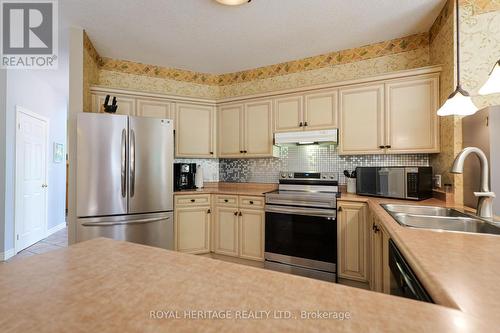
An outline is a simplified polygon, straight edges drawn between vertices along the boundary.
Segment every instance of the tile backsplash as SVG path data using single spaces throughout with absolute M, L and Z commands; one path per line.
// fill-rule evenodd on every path
M 173 163 L 195 163 L 202 166 L 203 171 L 203 175 L 204 181 L 211 182 L 219 182 L 219 159 L 175 159 Z
M 269 183 L 277 183 L 279 178 L 279 171 L 304 171 L 327 172 L 337 172 L 339 176 L 339 184 L 345 184 L 346 180 L 343 174 L 343 170 L 353 170 L 358 166 L 429 166 L 429 158 L 428 154 L 366 155 L 355 155 L 343 156 L 338 154 L 336 145 L 309 145 L 307 146 L 289 146 L 281 148 L 280 158 L 244 159 L 220 159 L 219 164 L 219 180 L 229 182 L 246 182 Z

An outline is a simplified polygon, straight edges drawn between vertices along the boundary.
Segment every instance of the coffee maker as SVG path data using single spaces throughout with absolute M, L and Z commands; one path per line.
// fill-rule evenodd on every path
M 184 190 L 189 189 L 196 189 L 195 183 L 196 167 L 196 163 L 174 163 L 174 191 Z

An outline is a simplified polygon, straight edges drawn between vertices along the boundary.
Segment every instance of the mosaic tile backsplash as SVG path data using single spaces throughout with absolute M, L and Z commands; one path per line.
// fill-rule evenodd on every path
M 204 181 L 209 182 L 219 182 L 219 159 L 175 159 L 173 163 L 195 163 L 202 166 L 203 171 L 203 175 Z
M 294 146 L 282 147 L 279 158 L 245 159 L 220 159 L 219 164 L 219 180 L 229 182 L 277 183 L 279 178 L 279 171 L 302 171 L 325 172 L 337 172 L 339 176 L 339 184 L 345 184 L 346 180 L 343 174 L 343 170 L 353 170 L 358 166 L 429 166 L 429 154 L 423 154 L 373 155 L 358 155 L 342 156 L 338 154 L 336 145 L 310 145 L 308 146 Z

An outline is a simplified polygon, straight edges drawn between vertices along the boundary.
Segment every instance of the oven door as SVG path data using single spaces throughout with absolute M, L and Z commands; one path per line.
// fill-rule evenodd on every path
M 324 209 L 284 206 L 266 205 L 265 238 L 265 256 L 266 260 L 289 265 L 332 273 L 336 273 L 337 251 L 337 234 L 336 213 L 336 209 Z

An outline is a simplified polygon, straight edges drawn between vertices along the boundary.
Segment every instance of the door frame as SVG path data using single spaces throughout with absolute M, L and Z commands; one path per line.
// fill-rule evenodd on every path
M 45 183 L 48 183 L 49 155 L 50 131 L 50 124 L 49 119 L 16 104 L 15 108 L 16 112 L 15 137 L 15 163 L 14 194 L 14 235 L 13 233 L 14 241 L 14 252 L 16 255 L 19 251 L 19 243 L 17 237 L 18 226 L 19 222 L 18 209 L 20 191 L 18 178 L 20 174 L 19 173 L 18 166 L 20 157 L 19 152 L 20 150 L 18 146 L 19 142 L 19 127 L 20 113 L 24 113 L 24 114 L 46 123 L 46 152 Z M 47 237 L 48 227 L 48 191 L 46 191 L 45 210 L 44 237 Z

